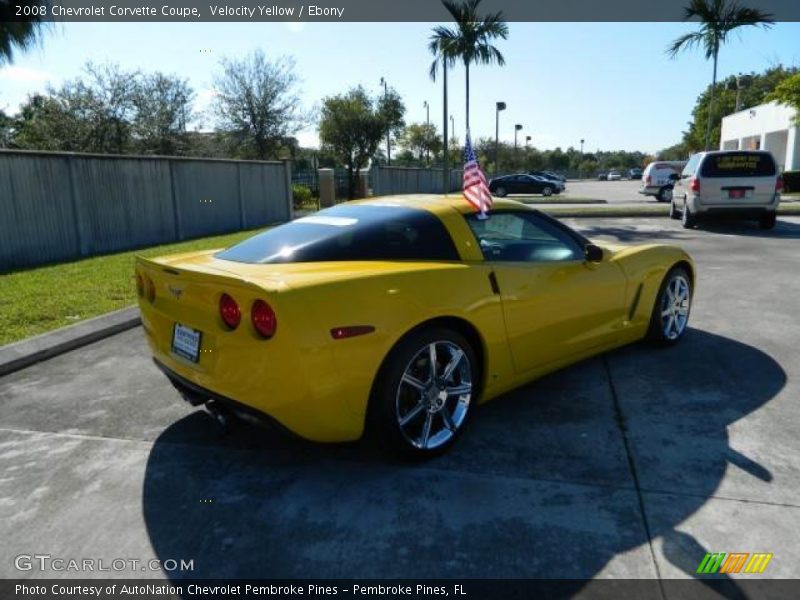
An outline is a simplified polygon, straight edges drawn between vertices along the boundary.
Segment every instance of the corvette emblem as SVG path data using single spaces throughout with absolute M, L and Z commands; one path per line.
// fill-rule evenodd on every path
M 168 291 L 174 296 L 176 300 L 179 300 L 182 294 L 183 290 L 182 288 L 175 287 L 170 285 L 169 287 L 168 285 Z

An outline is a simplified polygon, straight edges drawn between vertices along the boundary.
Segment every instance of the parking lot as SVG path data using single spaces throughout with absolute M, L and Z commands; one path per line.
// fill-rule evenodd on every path
M 800 363 L 797 346 L 800 281 L 797 277 L 800 218 L 782 218 L 773 232 L 763 232 L 753 225 L 716 225 L 689 232 L 676 221 L 662 219 L 570 220 L 588 237 L 629 243 L 667 242 L 683 245 L 697 260 L 698 280 L 689 332 L 678 346 L 664 350 L 636 344 L 557 372 L 480 408 L 462 442 L 448 455 L 424 464 L 395 464 L 361 444 L 316 445 L 290 440 L 242 424 L 233 435 L 221 436 L 205 413 L 184 403 L 150 361 L 140 327 L 0 378 L 0 538 L 0 578 L 60 576 L 64 573 L 14 570 L 14 555 L 23 552 L 78 557 L 194 560 L 194 570 L 169 577 L 643 578 L 691 578 L 706 552 L 767 552 L 775 554 L 762 578 L 800 577 L 796 557 L 800 551 L 800 404 Z M 166 577 L 162 571 L 102 573 L 122 577 Z M 595 182 L 605 190 L 632 182 Z
M 656 199 L 651 196 L 647 196 L 637 193 L 641 185 L 641 180 L 602 181 L 587 179 L 579 181 L 568 181 L 562 197 L 567 198 L 576 198 L 596 200 L 605 200 L 608 204 L 629 203 L 639 203 L 643 202 L 656 203 Z

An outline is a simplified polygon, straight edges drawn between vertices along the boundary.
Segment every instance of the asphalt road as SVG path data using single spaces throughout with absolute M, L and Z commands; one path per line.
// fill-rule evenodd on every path
M 245 425 L 233 436 L 220 437 L 208 416 L 182 402 L 150 360 L 139 328 L 0 378 L 0 578 L 64 576 L 56 571 L 16 571 L 13 558 L 20 553 L 47 553 L 51 556 L 194 560 L 194 571 L 170 577 L 433 577 L 662 578 L 643 597 L 679 597 L 667 579 L 691 577 L 706 552 L 774 552 L 763 578 L 800 578 L 800 435 L 800 364 L 797 345 L 800 280 L 797 276 L 800 219 L 781 219 L 775 231 L 764 233 L 750 225 L 719 225 L 709 230 L 685 231 L 675 221 L 583 219 L 572 224 L 593 238 L 634 243 L 663 241 L 681 244 L 696 257 L 699 275 L 689 333 L 677 347 L 657 350 L 640 343 L 581 363 L 514 392 L 479 409 L 464 440 L 449 455 L 422 465 L 393 464 L 359 444 L 325 446 L 290 441 Z M 165 577 L 160 571 L 102 573 L 106 576 Z
M 590 180 L 574 181 L 567 182 L 566 191 L 561 195 L 565 198 L 600 199 L 605 200 L 608 204 L 627 203 L 640 203 L 644 202 L 657 203 L 655 197 L 642 195 L 637 192 L 641 186 L 641 179 L 635 180 L 605 181 Z

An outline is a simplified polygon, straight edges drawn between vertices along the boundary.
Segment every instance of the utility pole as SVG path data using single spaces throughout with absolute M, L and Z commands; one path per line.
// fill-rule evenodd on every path
M 387 127 L 386 137 L 387 147 L 387 166 L 391 165 L 390 137 L 390 128 Z M 384 86 L 384 95 L 385 99 L 388 99 L 388 84 L 384 77 L 381 77 L 380 84 Z
M 495 176 L 499 173 L 498 161 L 499 153 L 499 112 L 506 109 L 506 102 L 497 101 L 496 104 L 496 123 L 495 158 Z
M 446 196 L 449 193 L 450 181 L 448 155 L 448 106 L 447 83 L 447 63 L 444 57 L 442 57 L 443 75 L 443 170 L 443 192 Z
M 426 110 L 426 138 L 427 136 L 430 124 L 430 107 L 428 101 L 424 101 L 424 106 Z M 426 139 L 426 161 L 426 165 L 429 166 L 430 164 L 430 148 L 429 141 L 431 140 Z

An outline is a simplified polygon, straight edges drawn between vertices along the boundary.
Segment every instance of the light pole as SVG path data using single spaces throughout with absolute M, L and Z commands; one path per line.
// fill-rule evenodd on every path
M 506 102 L 497 101 L 496 104 L 496 132 L 495 155 L 495 175 L 499 172 L 498 162 L 499 148 L 499 112 L 506 109 Z
M 584 144 L 585 140 L 583 139 L 580 140 L 581 150 L 581 157 L 583 156 L 584 150 Z
M 387 166 L 391 166 L 390 141 L 390 130 L 387 126 L 386 138 L 387 146 Z M 385 99 L 388 99 L 388 83 L 383 76 L 380 79 L 380 83 L 384 88 L 384 95 Z
M 516 154 L 517 146 L 517 135 L 519 131 L 523 129 L 523 126 L 520 124 L 515 124 L 515 138 L 514 146 L 515 152 Z
M 427 99 L 423 104 L 426 110 L 426 163 L 429 167 L 430 159 L 430 152 L 429 141 L 427 137 L 430 124 L 430 107 Z
M 532 136 L 528 135 L 527 134 L 525 142 L 526 146 L 527 147 L 531 141 L 532 140 Z

